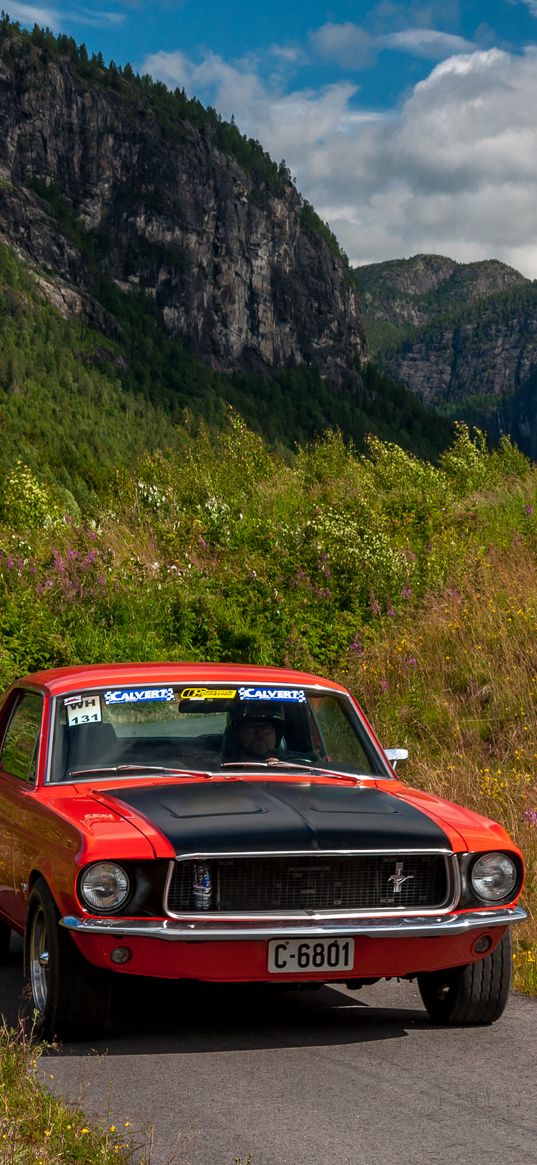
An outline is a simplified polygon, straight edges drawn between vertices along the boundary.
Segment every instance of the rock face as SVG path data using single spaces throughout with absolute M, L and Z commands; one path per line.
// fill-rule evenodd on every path
M 356 277 L 363 301 L 366 335 L 379 367 L 419 395 L 421 399 L 449 416 L 465 417 L 486 426 L 495 433 L 509 432 L 533 457 L 537 452 L 537 416 L 534 405 L 537 376 L 537 286 L 512 268 L 493 260 L 461 265 L 443 256 L 419 255 L 412 258 L 357 268 Z
M 170 332 L 187 338 L 196 354 L 220 371 L 271 369 L 306 364 L 336 384 L 357 382 L 356 363 L 365 353 L 357 289 L 339 252 L 305 221 L 303 202 L 290 180 L 262 181 L 230 153 L 218 148 L 210 122 L 195 126 L 178 114 L 166 126 L 140 88 L 112 79 L 104 68 L 98 83 L 74 64 L 68 53 L 46 53 L 37 42 L 7 26 L 0 42 L 0 236 L 52 278 L 53 294 L 65 310 L 99 315 L 88 259 L 123 289 L 142 288 L 155 299 Z

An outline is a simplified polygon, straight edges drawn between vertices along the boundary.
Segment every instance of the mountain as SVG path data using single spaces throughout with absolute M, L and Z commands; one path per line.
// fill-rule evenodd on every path
M 42 268 L 50 268 L 69 310 L 87 311 L 91 282 L 82 230 L 90 233 L 98 250 L 101 268 L 123 289 L 140 288 L 155 298 L 169 332 L 188 338 L 194 352 L 220 371 L 313 365 L 337 384 L 356 379 L 355 362 L 363 356 L 364 344 L 356 290 L 335 240 L 317 230 L 316 217 L 304 204 L 283 166 L 275 166 L 255 142 L 249 143 L 235 130 L 178 91 L 174 97 L 164 86 L 101 65 L 67 39 L 39 31 L 27 37 L 3 21 L 0 50 L 0 171 L 3 191 L 0 224 L 4 239 Z
M 365 332 L 372 355 L 381 369 L 416 393 L 422 401 L 442 412 L 445 416 L 463 418 L 486 428 L 495 437 L 505 431 L 533 458 L 537 453 L 537 285 L 510 267 L 495 260 L 461 264 L 440 255 L 418 255 L 406 260 L 396 260 L 356 268 L 355 274 L 363 306 Z
M 449 443 L 451 430 L 407 391 L 368 365 L 358 295 L 351 270 L 333 234 L 295 189 L 285 163 L 275 164 L 258 143 L 184 93 L 135 75 L 130 67 L 105 66 L 100 54 L 89 58 L 84 46 L 36 27 L 29 34 L 3 16 L 0 22 L 0 240 L 33 280 L 31 293 L 20 269 L 4 258 L 0 264 L 0 297 L 7 297 L 7 319 L 17 295 L 25 329 L 9 329 L 9 367 L 19 372 L 3 378 L 0 360 L 0 389 L 12 393 L 23 375 L 39 388 L 38 348 L 43 366 L 59 366 L 57 326 L 45 326 L 43 312 L 27 306 L 36 296 L 65 321 L 65 343 L 75 352 L 71 320 L 85 333 L 83 358 L 86 372 L 95 365 L 116 391 L 130 394 L 125 413 L 141 408 L 140 395 L 175 421 L 185 408 L 218 427 L 228 403 L 270 441 L 291 447 L 335 426 L 360 446 L 370 431 L 432 457 Z M 24 420 L 25 397 L 18 402 L 18 423 L 27 434 L 34 405 Z M 58 411 L 63 412 L 65 391 L 60 378 L 56 385 Z M 39 342 L 31 342 L 32 318 L 41 320 Z M 47 351 L 46 330 L 55 336 L 54 351 Z M 102 417 L 91 423 L 102 429 Z

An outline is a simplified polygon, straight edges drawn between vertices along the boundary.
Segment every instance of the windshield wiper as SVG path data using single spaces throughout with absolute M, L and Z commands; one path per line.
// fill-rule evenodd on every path
M 276 767 L 290 768 L 309 771 L 314 767 L 311 762 L 298 764 L 294 762 L 287 762 L 280 758 L 271 758 L 261 761 L 256 760 L 250 761 L 222 762 L 218 769 L 249 769 L 253 767 L 269 768 Z
M 342 772 L 338 769 L 326 769 L 315 761 L 303 761 L 301 765 L 294 761 L 285 761 L 282 756 L 269 756 L 266 761 L 226 761 L 220 765 L 220 769 L 251 769 L 255 768 L 268 769 L 296 769 L 300 772 L 307 772 L 312 777 L 337 777 L 346 781 L 363 781 L 363 778 L 373 776 L 372 772 Z
M 199 770 L 188 770 L 157 765 L 119 764 L 120 765 L 102 766 L 98 766 L 90 768 L 76 769 L 68 770 L 67 775 L 73 777 L 77 776 L 92 775 L 96 773 L 150 772 L 156 772 L 164 774 L 183 775 L 187 776 L 192 775 L 198 775 Z

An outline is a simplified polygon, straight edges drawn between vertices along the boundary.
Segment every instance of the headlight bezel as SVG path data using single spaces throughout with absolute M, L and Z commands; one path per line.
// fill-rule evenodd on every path
M 81 872 L 78 879 L 78 896 L 85 909 L 93 915 L 107 915 L 119 913 L 124 909 L 133 893 L 133 882 L 128 870 L 121 863 L 110 860 L 98 860 L 85 867 Z M 112 903 L 105 904 L 96 897 L 92 900 L 87 885 L 91 877 L 114 878 L 114 874 L 118 884 L 122 885 L 121 891 Z
M 498 849 L 466 853 L 460 856 L 462 894 L 461 906 L 474 906 L 491 907 L 504 905 L 516 900 L 520 892 L 523 880 L 523 866 L 518 854 L 511 851 Z M 501 862 L 505 860 L 511 864 L 513 877 L 510 883 L 506 882 L 507 888 L 499 896 L 484 896 L 474 881 L 474 872 L 480 863 L 489 861 L 494 864 L 494 860 Z

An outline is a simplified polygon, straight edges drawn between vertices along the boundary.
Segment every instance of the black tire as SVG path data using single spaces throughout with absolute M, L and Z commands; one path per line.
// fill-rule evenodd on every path
M 507 931 L 498 946 L 488 955 L 478 962 L 461 967 L 417 975 L 417 980 L 422 1000 L 433 1023 L 444 1026 L 478 1026 L 492 1024 L 503 1014 L 510 991 L 512 970 L 512 950 L 511 933 Z
M 35 1035 L 46 1040 L 59 1039 L 63 1040 L 95 1038 L 102 1032 L 108 1016 L 111 980 L 110 976 L 87 963 L 80 954 L 68 931 L 59 926 L 59 916 L 53 899 L 44 880 L 38 878 L 30 894 L 24 946 L 25 996 L 25 1013 Z
M 4 961 L 7 957 L 9 952 L 12 931 L 8 923 L 0 922 L 0 963 Z

